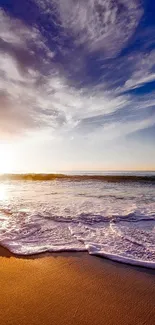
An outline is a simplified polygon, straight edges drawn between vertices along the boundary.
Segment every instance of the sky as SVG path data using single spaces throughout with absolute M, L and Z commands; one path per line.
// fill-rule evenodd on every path
M 155 0 L 149 0 L 13 0 L 0 0 L 0 162 L 0 171 L 23 172 L 50 172 L 70 170 L 155 170 Z

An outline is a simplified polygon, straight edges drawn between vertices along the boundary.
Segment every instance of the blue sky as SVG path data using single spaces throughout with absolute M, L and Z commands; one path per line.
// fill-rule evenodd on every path
M 155 44 L 155 2 L 151 0 L 56 0 L 0 0 L 0 145 L 4 144 L 13 151 L 14 161 L 13 171 L 26 172 L 30 171 L 41 172 L 50 172 L 58 170 L 81 170 L 110 169 L 114 170 L 145 169 L 155 169 Z

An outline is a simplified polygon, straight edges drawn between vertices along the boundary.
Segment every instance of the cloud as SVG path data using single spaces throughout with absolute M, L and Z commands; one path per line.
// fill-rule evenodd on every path
M 122 0 L 114 1 L 89 0 L 89 6 L 88 1 L 56 0 L 36 0 L 39 7 L 39 17 L 47 17 L 48 32 L 47 26 L 34 24 L 29 26 L 21 20 L 11 16 L 2 10 L 0 10 L 0 111 L 0 133 L 13 135 L 25 132 L 43 130 L 50 131 L 52 135 L 73 138 L 77 135 L 99 136 L 107 139 L 122 136 L 151 126 L 155 123 L 152 111 L 155 104 L 155 96 L 146 95 L 137 100 L 132 94 L 128 93 L 129 90 L 154 79 L 154 51 L 150 50 L 147 55 L 137 50 L 123 55 L 119 54 L 134 33 L 142 15 L 143 11 L 138 1 L 128 1 Z
M 41 34 L 36 28 L 29 28 L 20 21 L 7 15 L 0 9 L 0 42 L 1 46 L 0 51 L 0 95 L 1 99 L 0 104 L 0 127 L 1 133 L 12 134 L 17 134 L 23 131 L 40 126 L 42 123 L 41 114 L 38 114 L 36 107 L 38 100 L 38 87 L 41 76 L 40 70 L 43 66 L 40 62 L 44 61 L 44 66 L 50 63 L 50 59 L 54 57 L 53 53 L 49 51 Z M 42 61 L 42 56 L 38 56 L 40 52 L 44 59 Z
M 87 0 L 89 1 L 81 0 L 77 1 L 71 0 L 36 0 L 37 5 L 38 4 L 45 14 L 51 15 L 51 20 L 57 17 L 56 24 L 63 29 L 63 33 L 73 38 L 76 46 L 84 46 L 87 50 L 92 52 L 100 50 L 104 51 L 104 56 L 109 57 L 114 57 L 124 48 L 127 42 L 133 34 L 138 25 L 143 13 L 143 9 L 140 5 L 140 1 L 136 0 L 119 0 L 115 1 L 111 0 Z
M 0 52 L 5 54 L 6 53 L 15 59 L 17 64 L 23 71 L 31 66 L 34 68 L 39 69 L 42 58 L 44 58 L 44 62 L 48 64 L 48 59 L 54 58 L 54 52 L 50 51 L 47 45 L 46 46 L 46 41 L 44 37 L 40 33 L 39 29 L 34 26 L 30 28 L 24 24 L 21 20 L 14 18 L 8 15 L 1 9 L 0 12 Z
M 155 80 L 155 50 L 153 50 L 146 53 L 141 53 L 134 56 L 134 60 L 135 64 L 134 65 L 134 69 L 132 74 L 130 78 L 126 81 L 125 86 L 126 89 L 136 88 L 143 84 L 150 82 Z
M 155 130 L 155 124 L 152 126 L 150 126 L 134 132 L 129 134 L 128 138 L 131 139 L 135 139 L 139 141 L 139 140 L 141 141 L 142 140 L 144 145 L 146 143 L 151 144 L 151 141 L 154 146 Z

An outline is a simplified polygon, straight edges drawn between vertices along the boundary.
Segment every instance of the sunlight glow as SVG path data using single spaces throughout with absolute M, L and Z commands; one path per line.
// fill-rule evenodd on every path
M 0 174 L 9 173 L 11 173 L 13 170 L 14 161 L 13 148 L 11 145 L 3 143 L 0 143 Z

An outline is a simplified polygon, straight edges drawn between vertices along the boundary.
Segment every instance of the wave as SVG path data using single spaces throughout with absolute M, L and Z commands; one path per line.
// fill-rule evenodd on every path
M 10 181 L 2 182 L 1 187 L 2 191 L 6 191 L 6 196 L 0 201 L 0 244 L 9 249 L 12 253 L 20 255 L 29 255 L 47 252 L 70 251 L 86 251 L 90 254 L 106 257 L 120 262 L 148 267 L 155 268 L 155 213 L 154 186 L 148 182 L 154 178 L 147 176 L 147 184 L 131 183 L 119 183 L 121 184 L 102 183 L 102 181 L 121 180 L 129 181 L 137 179 L 141 182 L 146 181 L 146 177 L 124 176 L 117 175 L 99 176 L 86 175 L 82 176 L 54 174 L 50 175 L 37 174 L 17 175 L 11 175 L 14 179 L 23 177 L 25 181 Z M 31 179 L 38 180 L 39 177 L 43 182 L 31 182 Z M 45 180 L 52 180 L 57 180 L 53 182 L 46 182 Z M 92 179 L 100 181 L 93 183 Z
M 15 215 L 5 214 L 0 215 L 0 244 L 8 249 L 13 253 L 19 255 L 30 255 L 48 252 L 75 251 L 86 251 L 92 255 L 97 255 L 111 259 L 119 262 L 146 267 L 155 269 L 155 249 L 154 245 L 155 239 L 155 215 L 147 216 L 142 215 L 138 217 L 132 214 L 124 216 L 113 216 L 111 220 L 106 217 L 98 215 L 80 214 L 77 219 L 65 218 L 60 216 L 44 215 L 38 213 L 31 215 L 22 212 Z
M 90 255 L 98 255 L 98 256 L 107 258 L 114 261 L 120 262 L 126 264 L 137 266 L 140 266 L 148 268 L 155 269 L 155 262 L 150 261 L 142 260 L 126 257 L 116 254 L 110 254 L 102 250 L 98 250 L 98 247 L 91 245 L 87 245 L 87 248 Z
M 1 181 L 6 180 L 15 180 L 20 181 L 18 180 L 29 181 L 47 181 L 58 180 L 79 181 L 101 181 L 118 183 L 121 182 L 146 182 L 148 183 L 155 184 L 155 176 L 153 175 L 146 175 L 142 176 L 132 175 L 92 175 L 91 174 L 87 175 L 77 175 L 57 174 L 35 174 L 31 173 L 33 174 L 6 174 L 0 175 L 0 179 Z

